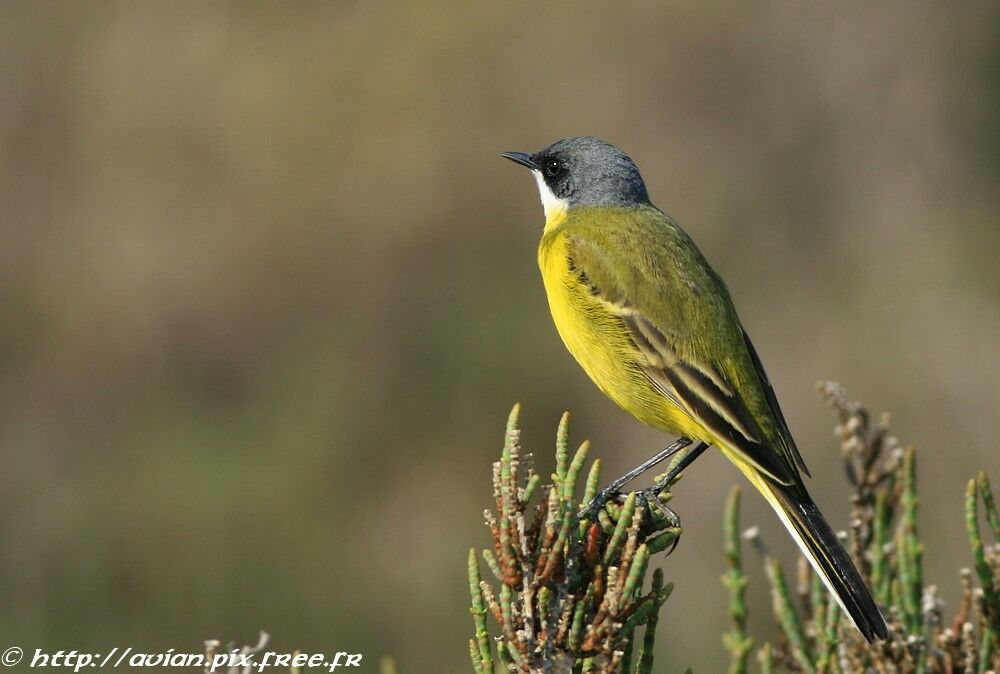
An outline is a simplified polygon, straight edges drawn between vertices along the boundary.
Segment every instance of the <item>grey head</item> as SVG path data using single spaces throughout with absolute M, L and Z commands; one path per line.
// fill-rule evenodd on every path
M 503 156 L 532 170 L 536 178 L 546 212 L 556 203 L 562 208 L 578 206 L 638 206 L 650 203 L 646 187 L 637 167 L 631 158 L 614 145 L 591 136 L 581 136 L 560 140 L 535 153 L 505 152 Z

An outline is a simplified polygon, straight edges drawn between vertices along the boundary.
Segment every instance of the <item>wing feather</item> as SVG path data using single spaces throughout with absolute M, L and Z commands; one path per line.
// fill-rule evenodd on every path
M 745 330 L 742 334 L 755 369 L 762 383 L 766 399 L 772 413 L 780 426 L 782 441 L 794 459 L 795 463 L 804 474 L 811 478 L 811 474 L 795 443 L 789 428 L 779 405 L 775 394 L 754 346 Z
M 792 484 L 797 478 L 794 468 L 780 451 L 776 451 L 734 384 L 723 370 L 710 363 L 699 361 L 684 353 L 649 317 L 632 305 L 618 288 L 605 289 L 600 283 L 614 285 L 613 276 L 607 269 L 600 267 L 592 245 L 587 245 L 587 256 L 574 255 L 572 243 L 568 265 L 579 282 L 612 313 L 621 320 L 632 340 L 642 371 L 655 388 L 683 412 L 720 439 L 730 444 L 762 471 L 779 483 Z M 762 380 L 766 382 L 758 360 L 747 340 L 754 364 Z M 769 384 L 763 383 L 773 413 L 777 401 L 770 403 L 773 395 Z M 785 437 L 790 438 L 779 411 L 775 416 L 779 419 Z M 796 450 L 792 450 L 796 463 L 803 466 Z
M 786 463 L 767 446 L 764 433 L 743 402 L 718 370 L 702 364 L 695 364 L 680 357 L 661 332 L 638 312 L 630 309 L 620 315 L 631 334 L 646 363 L 643 369 L 647 377 L 669 399 L 679 404 L 685 412 L 697 420 L 715 435 L 728 441 L 762 471 L 782 484 L 791 484 L 793 480 Z

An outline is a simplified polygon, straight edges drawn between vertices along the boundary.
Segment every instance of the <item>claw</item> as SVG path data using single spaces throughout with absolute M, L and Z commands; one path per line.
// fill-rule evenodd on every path
M 651 511 L 654 507 L 664 516 L 671 527 L 680 527 L 681 523 L 680 517 L 670 508 L 663 503 L 659 497 L 659 489 L 654 486 L 641 491 L 640 495 L 644 503 Z
M 599 492 L 577 515 L 578 519 L 593 522 L 596 520 L 597 514 L 605 505 L 609 501 L 618 499 L 622 494 L 620 490 L 614 487 L 607 487 Z
M 662 514 L 672 528 L 680 528 L 681 524 L 680 516 L 659 499 L 659 490 L 654 486 L 641 491 L 639 495 L 643 502 L 645 507 L 650 509 L 650 517 L 652 517 L 653 507 Z M 667 555 L 671 554 L 679 541 L 679 536 L 674 539 L 669 548 L 665 551 Z

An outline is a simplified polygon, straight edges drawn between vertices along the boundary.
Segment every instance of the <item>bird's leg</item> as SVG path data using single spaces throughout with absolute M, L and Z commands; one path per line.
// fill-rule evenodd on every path
M 680 528 L 681 524 L 680 517 L 659 498 L 659 490 L 654 486 L 640 491 L 639 498 L 643 501 L 643 506 L 649 510 L 648 518 L 652 521 L 654 508 L 662 514 L 672 528 Z M 664 553 L 667 555 L 671 554 L 679 542 L 680 535 L 674 537 L 673 541 L 670 546 Z
M 680 517 L 659 498 L 659 490 L 654 485 L 639 492 L 639 497 L 642 501 L 644 506 L 649 509 L 651 518 L 654 509 L 659 511 L 665 518 L 671 527 L 679 527 L 681 523 Z
M 600 492 L 584 509 L 579 515 L 580 519 L 593 520 L 598 512 L 607 502 L 621 493 L 620 488 L 692 443 L 692 439 L 681 437 L 669 446 L 659 452 L 648 460 L 616 479 Z
M 609 492 L 612 494 L 620 493 L 620 488 L 646 472 L 658 464 L 672 456 L 692 443 L 691 439 L 684 437 L 680 437 L 675 442 L 635 468 L 629 471 L 608 485 L 602 492 Z
M 649 514 L 652 519 L 654 507 L 663 515 L 671 527 L 679 528 L 681 524 L 680 517 L 660 499 L 660 492 L 671 484 L 682 471 L 696 460 L 708 447 L 707 443 L 700 441 L 691 448 L 668 472 L 665 476 L 654 482 L 654 484 L 640 492 L 640 497 L 644 503 L 645 507 L 649 508 Z M 675 540 L 666 554 L 670 554 L 679 541 L 679 536 Z
M 675 465 L 671 467 L 668 473 L 654 483 L 650 489 L 657 494 L 663 489 L 671 484 L 681 472 L 693 463 L 709 446 L 707 443 L 700 441 L 685 453 Z

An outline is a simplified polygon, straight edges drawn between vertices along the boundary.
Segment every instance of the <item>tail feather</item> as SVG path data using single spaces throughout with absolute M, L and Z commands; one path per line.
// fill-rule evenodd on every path
M 870 642 L 876 638 L 884 640 L 888 637 L 889 631 L 885 621 L 865 583 L 845 550 L 802 484 L 785 486 L 774 483 L 752 469 L 743 471 L 774 509 L 828 589 L 865 638 Z

